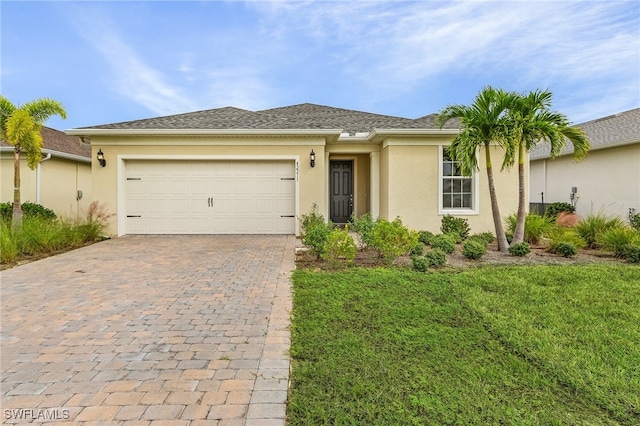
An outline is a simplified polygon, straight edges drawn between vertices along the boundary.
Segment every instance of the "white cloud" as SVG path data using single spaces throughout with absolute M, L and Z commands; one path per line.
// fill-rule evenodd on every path
M 159 70 L 144 61 L 131 45 L 127 43 L 118 31 L 118 26 L 108 15 L 104 10 L 93 9 L 90 11 L 83 9 L 75 12 L 74 20 L 84 38 L 93 46 L 110 68 L 110 74 L 105 77 L 118 93 L 122 96 L 130 99 L 156 114 L 170 114 L 193 109 L 194 104 L 181 88 L 169 82 L 166 76 Z

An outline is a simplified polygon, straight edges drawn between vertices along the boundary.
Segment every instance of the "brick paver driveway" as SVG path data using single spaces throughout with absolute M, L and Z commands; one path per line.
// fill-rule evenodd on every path
M 89 422 L 99 424 L 284 425 L 289 371 L 289 315 L 291 302 L 290 273 L 294 266 L 295 236 L 126 236 L 1 272 L 2 421 L 6 423 L 49 422 L 56 425 Z

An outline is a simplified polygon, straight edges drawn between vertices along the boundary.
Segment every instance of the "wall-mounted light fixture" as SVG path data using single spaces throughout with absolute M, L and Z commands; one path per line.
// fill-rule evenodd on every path
M 101 149 L 97 152 L 97 159 L 101 167 L 105 167 L 106 165 L 106 161 L 104 155 L 104 154 Z
M 312 168 L 315 167 L 315 154 L 312 148 L 312 151 L 310 153 L 310 165 Z

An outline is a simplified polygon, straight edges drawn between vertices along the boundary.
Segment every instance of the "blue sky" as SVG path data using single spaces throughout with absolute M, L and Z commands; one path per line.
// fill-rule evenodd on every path
M 370 112 L 416 118 L 456 103 L 468 104 L 485 84 L 522 92 L 549 88 L 554 94 L 553 109 L 565 113 L 574 124 L 640 107 L 640 1 L 398 1 L 68 1 L 1 1 L 0 6 L 1 32 L 1 60 L 0 93 L 18 105 L 43 96 L 61 101 L 68 112 L 68 120 L 51 119 L 46 124 L 59 130 L 229 106 L 255 110 L 308 102 Z

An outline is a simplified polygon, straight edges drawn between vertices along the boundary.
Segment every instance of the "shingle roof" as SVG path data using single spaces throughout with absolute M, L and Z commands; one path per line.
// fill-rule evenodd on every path
M 635 143 L 640 143 L 640 107 L 629 111 L 619 113 L 587 122 L 574 126 L 580 128 L 586 133 L 591 145 L 591 150 L 601 149 L 613 146 L 623 145 Z M 539 144 L 530 154 L 530 159 L 537 159 L 549 157 L 550 151 L 548 144 Z M 569 141 L 567 145 L 560 155 L 565 155 L 573 153 L 573 145 Z
M 43 126 L 41 132 L 43 139 L 44 151 L 52 151 L 75 155 L 88 158 L 91 158 L 91 150 L 90 146 L 81 143 L 80 139 L 74 136 L 70 136 L 63 132 L 49 127 Z M 1 146 L 5 147 L 9 147 L 11 146 L 4 141 L 0 141 Z
M 252 111 L 231 107 L 227 107 L 160 117 L 87 127 L 83 129 L 168 129 L 175 130 L 198 129 L 225 129 L 229 130 L 236 129 L 268 130 L 285 129 L 341 129 L 345 132 L 370 132 L 375 128 L 394 129 L 405 129 L 436 128 L 434 115 L 413 119 L 371 113 L 314 104 L 306 103 L 302 104 L 257 111 Z M 447 129 L 457 128 L 457 123 L 453 122 L 446 124 Z

